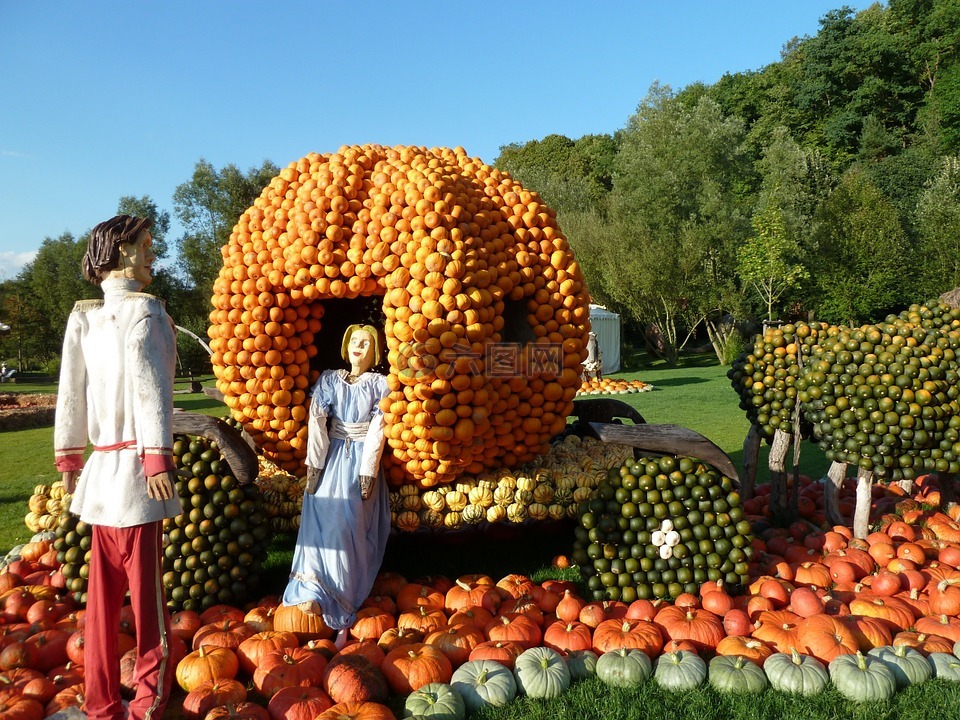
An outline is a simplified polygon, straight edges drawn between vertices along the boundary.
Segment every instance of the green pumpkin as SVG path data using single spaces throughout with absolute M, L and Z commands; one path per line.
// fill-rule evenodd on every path
M 499 707 L 508 703 L 516 697 L 517 687 L 513 673 L 503 665 L 491 660 L 473 660 L 465 663 L 455 670 L 451 679 L 451 685 L 461 696 L 467 711 L 471 714 L 489 706 Z
M 526 650 L 515 659 L 514 674 L 519 692 L 534 698 L 557 698 L 569 687 L 571 676 L 565 660 L 557 651 L 544 647 L 534 647 Z
M 606 684 L 617 687 L 636 687 L 651 676 L 652 664 L 650 658 L 643 652 L 636 649 L 620 648 L 603 654 L 597 659 L 596 670 L 597 677 Z
M 580 650 L 578 651 L 571 651 L 566 654 L 566 662 L 571 675 L 571 680 L 574 681 L 590 677 L 596 675 L 596 666 L 598 659 L 597 654 L 590 650 Z
M 719 692 L 734 693 L 761 693 L 768 685 L 767 678 L 762 669 L 754 663 L 739 656 L 716 656 L 709 662 L 708 675 L 710 685 Z
M 955 655 L 947 653 L 930 653 L 927 658 L 933 669 L 933 674 L 936 678 L 954 682 L 960 682 L 960 659 Z
M 923 682 L 930 679 L 933 674 L 933 669 L 929 661 L 918 651 L 904 645 L 898 646 L 882 646 L 868 650 L 868 656 L 875 657 L 888 665 L 896 680 L 898 689 L 903 689 L 911 685 Z
M 840 655 L 830 662 L 828 667 L 831 680 L 841 695 L 854 702 L 871 702 L 887 700 L 894 696 L 897 686 L 897 681 L 891 669 L 883 662 L 876 657 L 866 656 L 859 652 L 853 655 Z
M 466 712 L 464 701 L 460 695 L 451 685 L 444 683 L 429 683 L 412 692 L 407 698 L 404 705 L 404 718 L 417 717 L 430 718 L 434 720 L 464 720 Z
M 960 640 L 959 640 L 957 641 L 956 641 L 953 647 L 953 654 L 958 658 L 960 658 Z
M 789 694 L 808 696 L 817 695 L 825 689 L 829 682 L 829 676 L 827 670 L 821 662 L 812 656 L 800 654 L 796 649 L 791 649 L 791 654 L 779 653 L 774 653 L 765 660 L 763 669 L 771 686 L 778 691 Z
M 658 685 L 668 691 L 682 691 L 691 690 L 697 687 L 705 681 L 707 676 L 707 665 L 700 656 L 692 652 L 680 650 L 680 651 L 666 653 L 657 658 L 654 664 L 653 676 Z

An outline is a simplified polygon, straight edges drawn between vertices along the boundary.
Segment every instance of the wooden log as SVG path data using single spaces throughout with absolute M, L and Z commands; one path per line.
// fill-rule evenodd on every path
M 173 433 L 200 436 L 217 441 L 221 453 L 229 466 L 231 472 L 240 484 L 248 484 L 255 480 L 259 472 L 259 464 L 255 447 L 248 435 L 241 433 L 221 419 L 197 413 L 175 409 L 172 418 Z
M 739 483 L 739 476 L 729 456 L 709 439 L 691 430 L 677 425 L 643 424 L 633 426 L 591 422 L 589 427 L 601 441 L 626 445 L 642 450 L 696 458 L 711 465 L 724 475 Z
M 797 518 L 791 518 L 788 508 L 786 473 L 786 460 L 792 436 L 779 428 L 775 432 L 769 455 L 769 465 L 771 489 L 770 500 L 770 512 L 777 522 L 784 524 L 791 522 Z
M 847 521 L 841 515 L 839 509 L 839 490 L 845 480 L 847 469 L 847 464 L 834 461 L 828 470 L 824 490 L 824 494 L 825 512 L 827 520 L 831 525 L 845 525 Z
M 580 421 L 591 422 L 610 423 L 616 418 L 628 419 L 637 424 L 642 424 L 646 422 L 642 415 L 632 406 L 620 400 L 612 398 L 584 398 L 573 401 L 573 409 L 570 414 L 577 417 Z
M 859 539 L 865 539 L 869 533 L 869 520 L 872 498 L 873 471 L 858 468 L 857 478 L 856 505 L 853 527 L 854 536 Z
M 741 485 L 741 494 L 744 499 L 750 499 L 754 495 L 761 436 L 757 425 L 751 424 L 743 444 L 743 459 Z

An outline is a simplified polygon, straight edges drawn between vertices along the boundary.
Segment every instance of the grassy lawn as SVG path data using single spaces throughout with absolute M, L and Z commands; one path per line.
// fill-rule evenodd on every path
M 742 443 L 749 426 L 726 376 L 726 367 L 719 366 L 713 354 L 692 354 L 683 356 L 675 368 L 640 354 L 629 357 L 630 368 L 611 377 L 642 380 L 655 386 L 653 391 L 614 396 L 636 408 L 648 423 L 676 424 L 697 431 L 714 442 L 729 455 L 738 468 L 742 461 Z M 569 552 L 570 536 L 539 532 L 535 538 L 523 537 L 524 553 L 518 557 L 515 550 L 517 538 L 522 529 L 506 526 L 462 534 L 423 535 L 396 537 L 390 541 L 384 568 L 401 571 L 411 576 L 441 573 L 451 575 L 480 571 L 489 573 L 519 571 L 534 573 L 548 565 L 554 554 Z M 58 478 L 52 463 L 52 427 L 0 433 L 0 455 L 8 460 L 0 465 L 0 554 L 29 539 L 30 534 L 23 522 L 28 498 L 38 483 L 50 483 Z M 293 537 L 277 536 L 272 543 L 263 584 L 266 592 L 277 592 L 282 588 L 292 555 Z M 225 416 L 227 407 L 203 394 L 179 393 L 174 397 L 177 408 L 219 416 Z M 824 474 L 827 465 L 818 448 L 811 445 L 803 449 L 801 469 L 815 478 Z M 15 384 L 8 387 L 15 392 L 56 392 L 54 384 Z M 764 479 L 767 445 L 761 449 L 759 482 Z M 205 386 L 213 386 L 211 377 L 201 378 Z
M 633 690 L 612 689 L 593 679 L 579 682 L 556 701 L 520 699 L 503 708 L 488 710 L 475 717 L 493 720 L 515 718 L 553 720 L 722 720 L 733 718 L 748 720 L 914 720 L 956 717 L 960 703 L 960 686 L 934 680 L 898 693 L 892 702 L 857 705 L 844 701 L 832 687 L 814 698 L 795 698 L 770 690 L 758 696 L 722 695 L 705 686 L 688 693 L 663 693 L 652 680 Z M 575 579 L 572 571 L 558 571 L 549 566 L 554 554 L 569 553 L 572 540 L 569 525 L 516 526 L 505 524 L 471 532 L 405 535 L 391 538 L 382 569 L 400 572 L 410 579 L 432 574 L 453 575 L 481 572 L 498 578 L 509 572 L 527 573 L 539 581 L 549 578 Z M 738 467 L 742 461 L 742 443 L 748 426 L 725 372 L 712 355 L 688 355 L 674 369 L 660 362 L 633 359 L 633 368 L 616 375 L 626 379 L 639 379 L 655 385 L 656 391 L 616 396 L 636 408 L 649 423 L 679 424 L 705 435 L 726 452 Z M 0 432 L 0 492 L 0 553 L 29 538 L 23 519 L 34 485 L 53 482 L 57 477 L 52 465 L 52 428 Z M 281 593 L 292 558 L 293 536 L 276 536 L 271 543 L 269 558 L 259 585 L 259 596 Z M 180 408 L 222 416 L 226 407 L 201 394 L 177 394 L 175 404 Z M 828 466 L 818 449 L 811 445 L 803 448 L 801 471 L 819 478 Z M 55 392 L 55 386 L 15 385 L 12 390 L 27 392 Z M 761 450 L 759 482 L 765 479 L 766 447 Z M 396 711 L 402 709 L 402 699 L 394 698 L 391 704 Z

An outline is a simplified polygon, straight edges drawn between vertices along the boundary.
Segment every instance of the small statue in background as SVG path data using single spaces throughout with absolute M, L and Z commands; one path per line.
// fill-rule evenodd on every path
M 594 378 L 598 381 L 602 379 L 602 353 L 598 341 L 596 333 L 592 331 L 588 334 L 587 350 L 589 354 L 583 364 L 583 379 L 589 379 Z

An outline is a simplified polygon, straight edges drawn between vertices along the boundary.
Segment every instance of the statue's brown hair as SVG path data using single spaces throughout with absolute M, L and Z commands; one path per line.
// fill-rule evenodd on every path
M 85 254 L 82 261 L 82 273 L 89 282 L 96 284 L 101 283 L 101 273 L 115 269 L 119 266 L 121 245 L 135 242 L 141 232 L 152 227 L 152 219 L 120 214 L 99 224 L 91 231 Z

